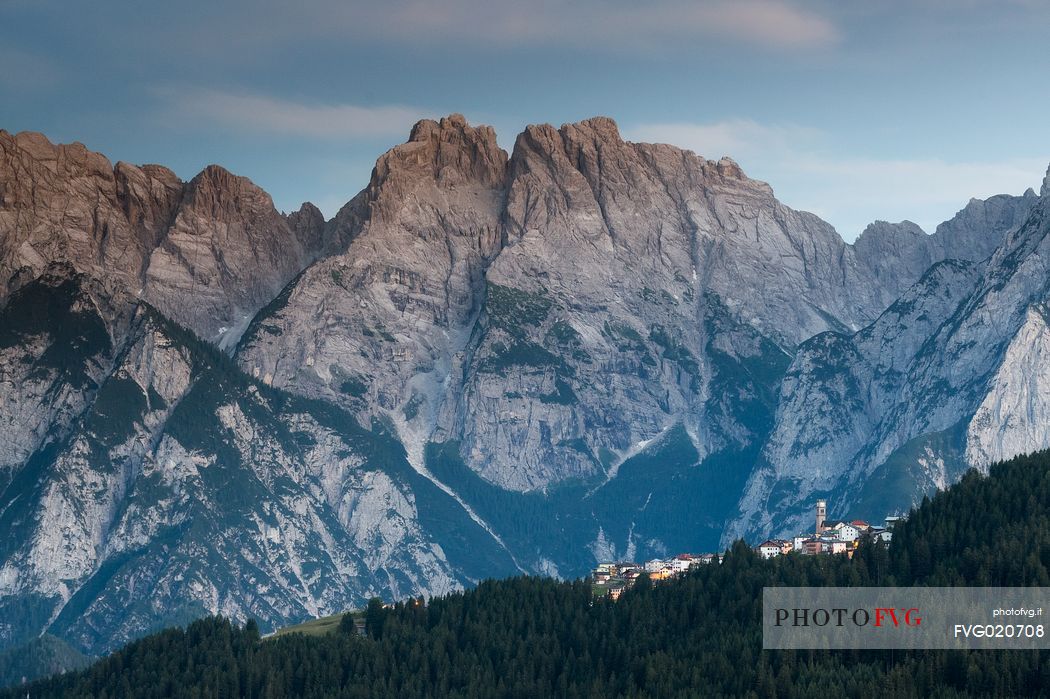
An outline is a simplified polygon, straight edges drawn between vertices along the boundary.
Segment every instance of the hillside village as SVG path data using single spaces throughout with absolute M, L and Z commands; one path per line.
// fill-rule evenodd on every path
M 851 558 L 862 540 L 879 540 L 889 543 L 892 538 L 892 529 L 899 517 L 887 517 L 882 528 L 861 520 L 826 520 L 826 500 L 818 500 L 815 511 L 815 530 L 811 533 L 801 533 L 789 539 L 768 539 L 753 548 L 764 560 L 795 552 L 801 555 L 845 555 Z M 718 553 L 688 554 L 682 553 L 668 559 L 654 559 L 642 564 L 631 562 L 601 563 L 591 572 L 593 595 L 616 600 L 645 573 L 652 582 L 661 582 L 684 574 L 694 567 L 722 562 L 724 554 Z

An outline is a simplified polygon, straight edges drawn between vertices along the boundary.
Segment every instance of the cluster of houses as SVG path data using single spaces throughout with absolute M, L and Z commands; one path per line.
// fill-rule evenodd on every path
M 851 557 L 863 538 L 879 539 L 888 543 L 892 537 L 892 528 L 899 517 L 888 517 L 885 522 L 885 527 L 874 526 L 862 520 L 826 520 L 826 501 L 818 500 L 816 508 L 816 527 L 814 533 L 797 535 L 790 540 L 780 539 L 772 539 L 762 542 L 756 549 L 760 556 L 768 559 L 794 551 L 807 555 L 832 554 L 844 554 Z
M 685 573 L 695 566 L 721 563 L 723 555 L 714 553 L 694 554 L 683 553 L 666 560 L 654 559 L 642 564 L 630 562 L 610 563 L 601 563 L 592 572 L 593 589 L 596 596 L 607 596 L 613 600 L 618 599 L 624 590 L 632 586 L 643 573 L 651 580 L 655 582 L 663 581 Z
M 886 518 L 884 527 L 874 526 L 862 520 L 826 520 L 826 501 L 818 500 L 816 507 L 816 528 L 812 534 L 801 534 L 790 539 L 769 539 L 754 548 L 762 558 L 768 559 L 795 551 L 803 555 L 844 554 L 851 557 L 863 539 L 879 539 L 886 542 L 891 540 L 893 526 L 899 518 L 893 517 Z M 656 559 L 640 564 L 631 562 L 601 563 L 591 573 L 594 595 L 617 600 L 624 591 L 632 586 L 643 573 L 656 583 L 684 574 L 696 566 L 722 562 L 723 554 L 710 553 L 698 554 L 683 553 L 666 560 Z

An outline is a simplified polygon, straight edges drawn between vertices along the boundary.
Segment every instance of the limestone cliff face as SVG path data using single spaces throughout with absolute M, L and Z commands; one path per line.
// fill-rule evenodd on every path
M 883 290 L 894 298 L 900 295 L 932 265 L 946 259 L 980 262 L 991 256 L 1001 243 L 1005 234 L 1023 223 L 1039 198 L 1030 189 L 1021 196 L 997 195 L 985 200 L 973 199 L 951 219 L 939 225 L 932 235 L 925 234 L 920 227 L 909 221 L 894 223 L 877 221 L 869 225 L 853 245 L 859 262 L 872 272 Z
M 349 231 L 349 248 L 311 267 L 272 313 L 267 314 L 246 338 L 238 358 L 245 369 L 268 383 L 329 400 L 355 411 L 365 425 L 382 416 L 397 425 L 410 454 L 418 464 L 439 405 L 447 389 L 452 365 L 466 348 L 484 296 L 484 270 L 503 245 L 501 225 L 507 160 L 490 127 L 472 127 L 456 114 L 438 122 L 422 121 L 413 129 L 410 140 L 379 158 L 368 187 L 338 214 L 334 222 Z
M 157 166 L 138 167 L 120 162 L 115 169 L 106 158 L 78 144 L 53 146 L 43 135 L 31 133 L 9 134 L 0 130 L 0 300 L 5 300 L 15 288 L 42 273 L 50 262 L 68 262 L 105 283 L 136 291 L 141 287 L 149 256 L 172 218 L 182 196 L 182 184 L 170 170 Z
M 143 305 L 116 324 L 99 310 L 110 305 L 88 279 L 66 266 L 52 265 L 41 278 L 24 285 L 0 314 L 0 380 L 4 385 L 5 448 L 0 466 L 0 524 L 7 535 L 0 545 L 0 644 L 7 645 L 49 629 L 86 651 L 102 652 L 157 627 L 216 612 L 273 625 L 361 606 L 373 594 L 391 598 L 448 592 L 483 577 L 516 571 L 509 555 L 447 495 L 414 473 L 393 438 L 361 429 L 346 412 L 274 391 L 243 376 L 229 360 Z
M 724 540 L 761 531 L 789 531 L 806 520 L 799 503 L 831 494 L 833 506 L 871 516 L 906 507 L 924 492 L 944 487 L 969 467 L 986 468 L 991 461 L 1050 446 L 1044 427 L 1047 419 L 1042 360 L 1046 342 L 1045 304 L 1050 296 L 1047 265 L 1048 200 L 1029 193 L 1022 197 L 997 197 L 993 203 L 972 202 L 954 219 L 938 228 L 939 233 L 970 227 L 975 217 L 985 225 L 985 237 L 1001 241 L 989 258 L 981 262 L 944 261 L 933 267 L 872 325 L 853 336 L 823 334 L 804 344 L 784 381 L 776 425 L 762 456 L 766 464 L 752 476 L 740 505 L 740 517 L 728 528 Z M 771 494 L 789 491 L 802 496 L 772 498 Z
M 624 142 L 610 119 L 593 119 L 577 125 L 530 127 L 518 138 L 510 166 L 505 223 L 507 245 L 487 271 L 488 296 L 469 363 L 464 367 L 463 390 L 446 403 L 436 441 L 460 440 L 467 463 L 493 483 L 516 490 L 544 489 L 566 479 L 610 478 L 623 460 L 677 424 L 684 424 L 701 457 L 729 447 L 744 447 L 760 435 L 725 411 L 725 388 L 747 403 L 766 390 L 745 374 L 729 388 L 722 384 L 730 366 L 759 357 L 777 367 L 802 337 L 830 327 L 850 327 L 868 316 L 877 303 L 833 229 L 814 217 L 789 210 L 776 202 L 768 185 L 747 179 L 732 161 L 711 162 L 672 147 Z
M 965 456 L 968 463 L 983 466 L 1018 455 L 1044 449 L 1050 442 L 1050 372 L 1050 331 L 1048 327 L 1046 306 L 1041 303 L 1029 306 L 1024 322 L 1012 339 L 999 366 L 990 381 L 986 393 L 967 427 Z
M 973 202 L 930 237 L 912 224 L 873 224 L 854 246 L 846 245 L 827 223 L 779 204 L 768 185 L 748 179 L 731 160 L 708 161 L 673 146 L 625 143 L 611 119 L 599 118 L 561 127 L 529 126 L 518 138 L 509 163 L 488 128 L 473 128 L 457 116 L 417 125 L 408 141 L 380 158 L 369 186 L 332 221 L 352 241 L 346 251 L 314 266 L 252 327 L 239 353 L 241 365 L 267 383 L 344 405 L 366 422 L 377 419 L 392 423 L 421 471 L 427 442 L 455 443 L 468 468 L 501 488 L 524 492 L 578 480 L 599 482 L 616 477 L 619 465 L 680 424 L 699 457 L 758 448 L 771 426 L 781 376 L 799 344 L 823 331 L 854 332 L 871 322 L 935 262 L 946 259 L 984 260 L 1036 201 L 1033 193 Z
M 172 223 L 157 246 L 152 250 L 145 273 L 144 299 L 181 324 L 192 329 L 204 338 L 223 347 L 234 345 L 257 311 L 274 298 L 288 281 L 306 267 L 323 247 L 323 223 L 309 209 L 299 213 L 292 222 L 295 229 L 274 208 L 271 197 L 248 180 L 213 164 L 186 185 Z
M 894 223 L 878 220 L 868 225 L 853 245 L 860 262 L 870 269 L 876 278 L 884 285 L 895 287 L 903 283 L 905 287 L 920 276 L 935 260 L 935 253 L 930 243 L 930 237 L 917 225 L 909 221 Z M 902 292 L 905 288 L 899 288 L 897 292 Z
M 782 382 L 773 430 L 764 446 L 760 466 L 751 477 L 740 501 L 738 518 L 728 526 L 723 541 L 757 532 L 796 533 L 806 524 L 814 499 L 830 496 L 837 512 L 864 500 L 867 479 L 888 460 L 889 453 L 927 432 L 924 426 L 910 425 L 903 434 L 892 431 L 916 364 L 923 361 L 928 340 L 955 312 L 980 278 L 981 264 L 952 260 L 935 265 L 872 324 L 854 335 L 829 332 L 816 336 L 801 346 Z M 855 516 L 880 517 L 888 513 L 877 509 L 898 501 L 903 508 L 932 484 L 914 472 L 892 484 L 898 491 L 882 493 L 870 510 Z M 871 489 L 889 490 L 886 484 Z
M 789 347 L 831 324 L 851 326 L 869 319 L 882 310 L 870 284 L 862 278 L 848 249 L 831 227 L 814 216 L 789 209 L 778 202 L 767 184 L 748 179 L 731 160 L 711 162 L 671 146 L 623 142 L 613 121 L 601 118 L 555 129 L 549 126 L 529 127 L 519 139 L 512 164 L 514 174 L 508 202 L 508 225 L 517 236 L 538 235 L 577 247 L 596 247 L 607 258 L 617 257 L 622 264 L 631 263 L 632 285 L 623 291 L 637 294 L 646 266 L 686 277 L 686 285 L 714 292 L 724 299 L 731 313 L 747 316 L 756 329 Z M 540 265 L 548 256 L 539 255 Z
M 724 405 L 705 415 L 716 379 L 707 344 L 739 345 L 744 357 L 764 353 L 785 358 L 797 343 L 822 329 L 860 327 L 889 302 L 832 228 L 815 217 L 781 206 L 767 185 L 747 179 L 732 161 L 710 162 L 674 147 L 626 143 L 608 118 L 561 127 L 533 126 L 519 136 L 509 165 L 488 127 L 474 128 L 457 116 L 417 125 L 409 141 L 379 159 L 371 184 L 338 215 L 353 240 L 346 252 L 315 265 L 295 285 L 284 302 L 252 330 L 239 354 L 243 367 L 275 385 L 338 402 L 367 420 L 383 416 L 395 424 L 414 458 L 421 458 L 425 441 L 461 441 L 469 466 L 493 483 L 519 490 L 541 488 L 570 478 L 602 476 L 633 449 L 677 423 L 686 422 L 702 453 L 750 441 L 749 429 L 724 416 Z M 739 339 L 708 337 L 710 323 L 723 317 L 745 329 Z
M 102 284 L 73 270 L 69 264 L 53 263 L 46 268 L 40 277 L 15 291 L 10 298 L 0 330 L 0 429 L 4 437 L 0 442 L 0 485 L 6 486 L 23 465 L 73 424 L 86 408 L 92 394 L 110 372 L 117 352 L 116 344 L 129 323 L 131 313 L 126 303 L 113 303 Z
M 185 185 L 168 169 L 153 164 L 140 167 L 121 162 L 114 167 L 105 157 L 78 144 L 53 146 L 43 135 L 31 133 L 9 134 L 0 130 L 0 304 L 20 285 L 40 275 L 50 262 L 67 262 L 115 291 L 141 297 L 208 340 L 225 346 L 235 342 L 250 320 L 293 277 L 331 245 L 319 212 L 307 208 L 287 219 L 277 213 L 268 195 L 247 180 L 213 165 Z

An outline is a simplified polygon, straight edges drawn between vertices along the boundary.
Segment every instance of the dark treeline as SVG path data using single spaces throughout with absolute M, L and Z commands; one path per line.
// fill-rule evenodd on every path
M 723 564 L 704 567 L 678 580 L 656 585 L 643 579 L 617 602 L 593 601 L 589 584 L 526 577 L 481 583 L 476 589 L 423 603 L 411 600 L 386 610 L 374 602 L 366 612 L 367 637 L 355 636 L 349 622 L 341 632 L 320 638 L 295 634 L 262 641 L 253 622 L 241 629 L 221 618 L 203 619 L 184 629 L 172 629 L 131 644 L 85 670 L 38 682 L 8 695 L 43 697 L 549 697 L 709 697 L 1042 696 L 1050 693 L 1050 655 L 1042 651 L 777 651 L 762 651 L 760 619 L 762 588 L 768 585 L 1047 585 L 1050 560 L 1050 452 L 995 465 L 989 478 L 971 472 L 948 491 L 922 503 L 896 530 L 893 545 L 864 544 L 851 561 L 843 556 L 786 556 L 763 562 L 741 541 L 730 549 Z

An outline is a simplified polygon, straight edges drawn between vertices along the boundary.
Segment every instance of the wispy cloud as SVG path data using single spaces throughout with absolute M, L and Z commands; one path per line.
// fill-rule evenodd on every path
M 827 18 L 787 3 L 770 0 L 743 1 L 692 5 L 691 10 L 679 13 L 665 11 L 663 22 L 674 22 L 677 13 L 680 21 L 685 18 L 687 27 L 684 31 L 708 31 L 756 43 L 781 47 L 797 47 L 820 46 L 836 42 L 841 37 L 838 28 Z
M 762 124 L 750 119 L 730 119 L 707 123 L 676 122 L 641 124 L 624 130 L 626 137 L 636 141 L 667 143 L 691 150 L 709 159 L 716 159 L 725 155 L 738 159 L 751 159 L 756 156 L 783 158 L 812 146 L 824 137 L 820 130 L 792 124 L 780 125 Z
M 452 35 L 477 39 L 487 37 L 499 42 L 548 44 L 569 42 L 573 45 L 604 45 L 608 49 L 674 41 L 720 38 L 779 48 L 793 48 L 825 45 L 839 40 L 839 31 L 829 19 L 782 0 L 658 0 L 648 3 L 577 2 L 573 3 L 534 3 L 473 0 L 455 0 L 438 6 L 417 0 L 387 4 L 389 10 L 374 18 L 390 32 L 411 37 Z
M 265 132 L 324 140 L 336 140 L 379 137 L 404 136 L 415 122 L 428 114 L 427 110 L 401 105 L 366 106 L 351 104 L 333 104 L 305 103 L 264 95 L 195 88 L 169 88 L 157 91 L 169 108 L 175 110 L 179 118 L 199 121 L 243 131 Z
M 623 131 L 632 140 L 665 142 L 688 148 L 711 159 L 727 154 L 739 162 L 749 175 L 772 182 L 780 199 L 793 207 L 814 212 L 834 224 L 847 240 L 853 240 L 871 220 L 912 220 L 931 233 L 939 223 L 953 216 L 972 197 L 983 198 L 1002 193 L 1020 194 L 1029 187 L 1038 188 L 1050 154 L 1045 157 L 1016 158 L 988 161 L 951 161 L 937 158 L 883 159 L 832 153 L 827 136 L 817 129 L 794 125 L 762 124 L 748 119 L 703 123 L 642 124 Z
M 833 20 L 792 0 L 653 0 L 644 4 L 620 0 L 452 0 L 436 3 L 425 0 L 390 0 L 380 3 L 358 0 L 305 0 L 296 4 L 277 0 L 253 0 L 248 8 L 241 2 L 226 3 L 218 22 L 210 14 L 208 24 L 183 19 L 180 37 L 207 52 L 222 51 L 231 46 L 242 52 L 250 48 L 261 50 L 304 40 L 352 40 L 369 43 L 439 46 L 446 51 L 453 41 L 472 48 L 499 48 L 529 46 L 595 50 L 616 53 L 650 49 L 695 49 L 699 42 L 739 42 L 751 47 L 792 50 L 826 46 L 840 41 L 841 33 Z M 236 31 L 230 31 L 230 23 L 236 21 Z

